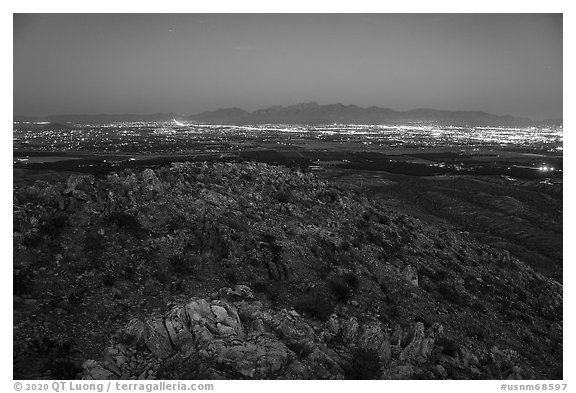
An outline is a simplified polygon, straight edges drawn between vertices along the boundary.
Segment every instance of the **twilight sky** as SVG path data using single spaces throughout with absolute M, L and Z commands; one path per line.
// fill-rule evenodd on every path
M 343 103 L 406 110 L 423 107 L 452 110 L 482 110 L 497 114 L 508 114 L 536 119 L 562 117 L 562 14 L 163 14 L 14 14 L 14 115 L 37 115 L 76 113 L 141 113 L 174 112 L 187 115 L 225 107 L 239 107 L 247 110 L 313 101 L 323 104 Z

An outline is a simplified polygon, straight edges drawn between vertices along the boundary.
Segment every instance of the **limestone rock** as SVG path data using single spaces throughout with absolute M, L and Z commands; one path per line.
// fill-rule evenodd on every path
M 145 186 L 147 190 L 151 191 L 155 191 L 158 192 L 163 190 L 162 182 L 159 180 L 155 173 L 152 169 L 146 168 L 142 173 L 142 179 Z
M 363 326 L 360 334 L 357 340 L 357 344 L 362 348 L 368 350 L 372 350 L 377 352 L 381 360 L 387 362 L 391 360 L 391 350 L 390 343 L 382 330 L 380 323 L 374 322 Z
M 346 321 L 342 324 L 342 328 L 341 332 L 343 337 L 348 341 L 352 341 L 358 332 L 359 324 L 356 318 L 355 317 L 351 317 Z
M 402 351 L 399 358 L 410 361 L 423 362 L 431 355 L 436 340 L 443 337 L 443 325 L 435 324 L 426 331 L 424 330 L 424 326 L 422 322 L 417 322 L 414 328 L 411 341 Z
M 119 376 L 110 371 L 106 369 L 99 363 L 93 360 L 87 360 L 82 364 L 83 370 L 83 379 L 100 380 L 104 380 L 119 379 Z
M 162 319 L 154 319 L 147 322 L 149 329 L 147 330 L 148 334 L 144 338 L 146 346 L 157 358 L 164 359 L 169 357 L 172 352 L 172 347 L 169 335 Z
M 406 281 L 410 283 L 412 285 L 416 287 L 418 287 L 419 284 L 418 275 L 416 268 L 411 265 L 407 265 L 409 266 L 406 266 L 402 273 Z
M 382 376 L 382 379 L 391 380 L 404 380 L 411 379 L 414 375 L 415 371 L 414 367 L 410 364 L 403 364 L 393 367 L 389 368 L 385 370 Z

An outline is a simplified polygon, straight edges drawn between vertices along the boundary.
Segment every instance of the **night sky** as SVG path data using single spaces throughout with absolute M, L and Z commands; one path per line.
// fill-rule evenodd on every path
M 557 14 L 160 14 L 14 14 L 14 114 L 23 115 L 174 112 L 187 115 L 225 107 L 238 107 L 248 110 L 313 101 L 323 104 L 337 103 L 386 107 L 401 110 L 428 108 L 452 110 L 477 110 L 537 119 L 562 117 L 562 16 Z

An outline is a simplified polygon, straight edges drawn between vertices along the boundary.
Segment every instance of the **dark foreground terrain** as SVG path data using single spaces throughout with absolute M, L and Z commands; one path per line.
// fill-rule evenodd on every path
M 544 207 L 540 216 L 535 209 L 549 199 L 553 204 L 562 199 L 552 185 L 526 180 L 511 186 L 499 177 L 466 177 L 466 187 L 452 187 L 455 177 L 422 179 L 377 172 L 381 183 L 371 182 L 369 188 L 353 180 L 369 175 L 337 169 L 317 175 L 277 166 L 251 162 L 221 163 L 179 163 L 147 169 L 122 169 L 116 174 L 71 176 L 58 172 L 33 183 L 36 175 L 23 169 L 14 181 L 14 379 L 124 378 L 205 379 L 215 378 L 318 379 L 449 379 L 562 379 L 562 285 L 554 277 L 561 268 L 561 215 L 556 213 L 562 204 Z M 515 232 L 504 224 L 511 211 L 519 220 Z M 530 253 L 532 260 L 518 259 Z

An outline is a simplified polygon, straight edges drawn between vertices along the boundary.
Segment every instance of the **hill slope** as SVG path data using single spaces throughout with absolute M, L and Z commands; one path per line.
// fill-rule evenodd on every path
M 398 214 L 346 187 L 337 187 L 310 174 L 263 164 L 235 164 L 178 163 L 169 168 L 113 174 L 104 179 L 85 176 L 68 178 L 67 183 L 40 183 L 14 189 L 14 378 L 120 378 L 424 378 L 562 378 L 562 285 L 537 273 L 508 254 L 473 241 L 469 236 Z

